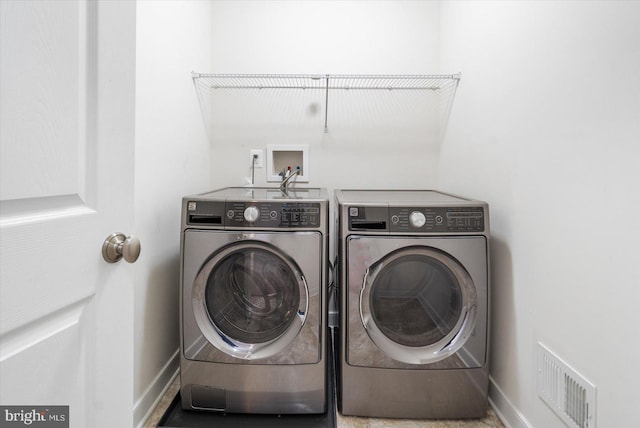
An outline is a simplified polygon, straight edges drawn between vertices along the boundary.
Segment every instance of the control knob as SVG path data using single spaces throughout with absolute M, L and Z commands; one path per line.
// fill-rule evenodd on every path
M 410 225 L 416 228 L 420 228 L 423 227 L 426 222 L 426 218 L 424 214 L 424 213 L 417 211 L 413 211 L 409 216 L 409 221 Z
M 252 223 L 256 221 L 259 217 L 260 213 L 259 209 L 255 206 L 248 206 L 244 211 L 244 217 L 247 222 Z

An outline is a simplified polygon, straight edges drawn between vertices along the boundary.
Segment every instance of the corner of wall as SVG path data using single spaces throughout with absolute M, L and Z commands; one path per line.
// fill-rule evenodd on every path
M 166 392 L 179 374 L 179 350 L 177 350 L 173 356 L 158 374 L 154 380 L 149 385 L 140 397 L 134 404 L 133 411 L 133 427 L 142 427 L 149 418 Z
M 499 418 L 507 428 L 530 428 L 531 426 L 527 420 L 506 396 L 496 383 L 492 377 L 490 377 L 489 390 L 489 401 L 491 406 L 494 410 Z

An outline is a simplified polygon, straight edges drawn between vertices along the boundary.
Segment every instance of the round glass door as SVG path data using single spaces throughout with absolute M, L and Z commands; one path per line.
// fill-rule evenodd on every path
M 369 336 L 377 346 L 389 356 L 399 361 L 412 364 L 429 364 L 446 358 L 461 348 L 474 329 L 477 295 L 472 279 L 462 265 L 450 255 L 432 247 L 405 247 L 389 254 L 374 264 L 367 270 L 360 296 L 360 313 L 363 324 Z
M 249 241 L 225 247 L 212 256 L 204 265 L 196 277 L 193 289 L 193 308 L 197 324 L 208 341 L 224 352 L 235 357 L 246 359 L 264 358 L 279 352 L 293 340 L 304 324 L 308 305 L 308 290 L 302 273 L 293 260 L 282 253 L 275 247 L 265 243 Z

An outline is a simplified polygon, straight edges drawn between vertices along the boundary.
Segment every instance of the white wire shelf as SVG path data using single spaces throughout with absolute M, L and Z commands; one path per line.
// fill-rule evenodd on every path
M 243 89 L 256 90 L 316 90 L 325 92 L 324 126 L 327 133 L 328 127 L 329 93 L 335 90 L 346 91 L 394 91 L 428 92 L 438 96 L 445 118 L 449 113 L 455 92 L 461 77 L 460 73 L 445 75 L 361 75 L 339 74 L 212 74 L 191 72 L 194 83 L 199 90 L 214 94 L 218 91 L 239 90 Z
M 460 74 L 444 75 L 333 75 L 291 74 L 207 74 L 193 72 L 192 76 L 194 81 L 201 82 L 211 89 L 301 89 L 384 90 L 429 90 L 433 91 L 444 90 L 454 85 L 460 80 Z

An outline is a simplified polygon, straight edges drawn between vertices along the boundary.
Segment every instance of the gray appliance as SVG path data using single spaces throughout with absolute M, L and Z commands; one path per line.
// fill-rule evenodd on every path
M 326 289 L 328 270 L 328 197 L 325 189 L 225 188 L 208 193 L 184 197 L 182 203 L 181 250 L 181 395 L 183 408 L 224 412 L 285 414 L 296 413 L 323 413 L 326 408 L 327 362 Z
M 335 194 L 337 213 L 337 243 L 340 314 L 337 344 L 338 389 L 339 408 L 344 415 L 401 418 L 472 418 L 486 416 L 488 385 L 489 273 L 489 216 L 487 203 L 429 190 L 337 190 Z

